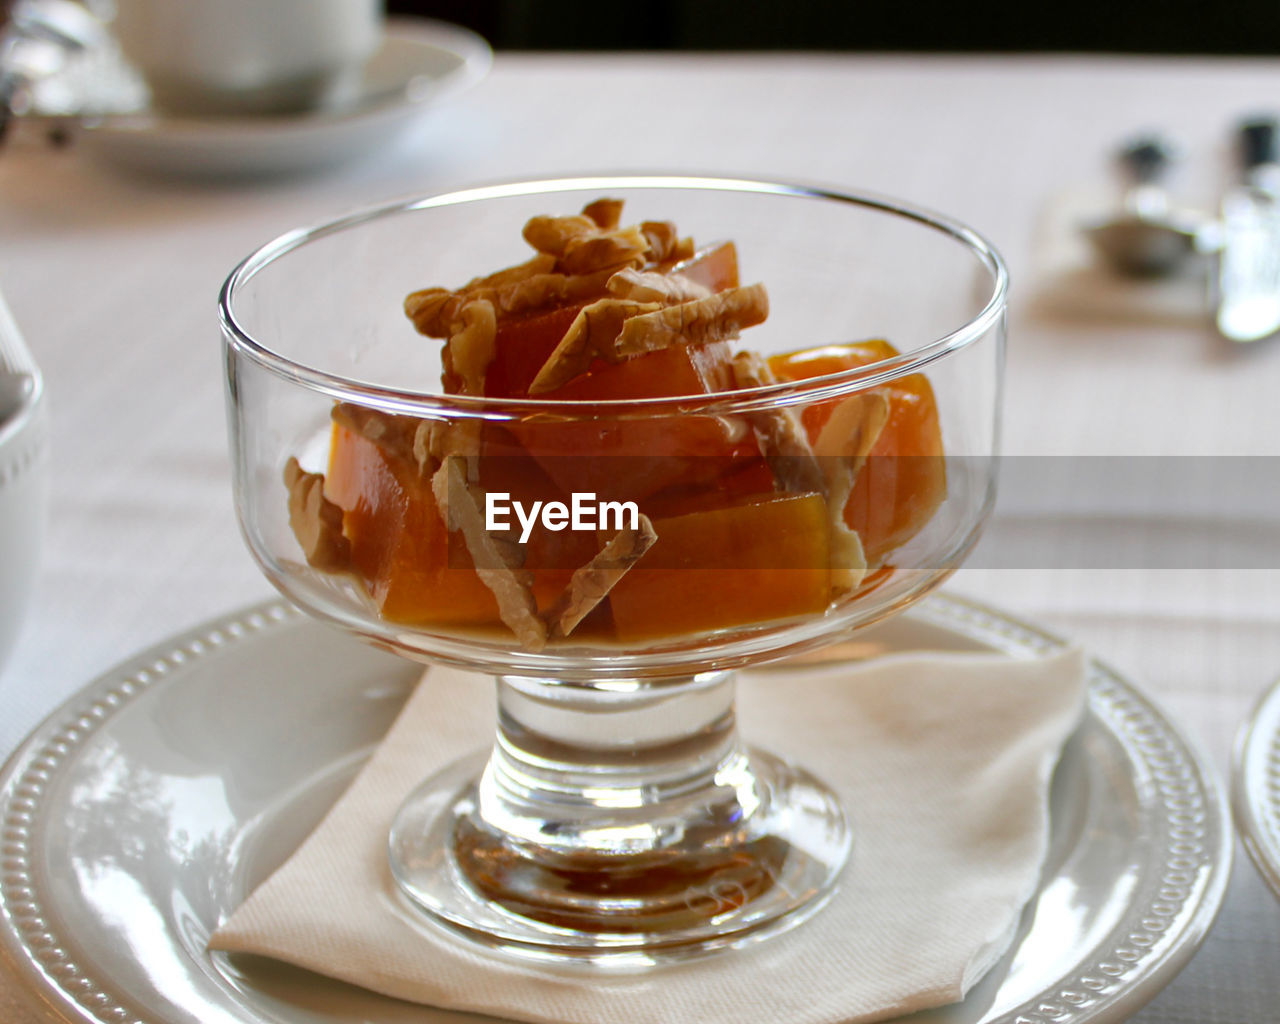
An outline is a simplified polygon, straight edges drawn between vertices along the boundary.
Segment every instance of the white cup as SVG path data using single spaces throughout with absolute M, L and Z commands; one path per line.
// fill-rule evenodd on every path
M 25 400 L 17 411 L 0 421 L 0 669 L 14 644 L 29 603 L 37 574 L 47 499 L 47 416 L 40 377 L 36 375 Z
M 155 107 L 170 113 L 200 116 L 297 113 L 334 104 L 355 89 L 363 64 L 380 43 L 383 25 L 382 0 L 116 0 L 115 32 L 126 58 L 140 71 L 149 86 Z

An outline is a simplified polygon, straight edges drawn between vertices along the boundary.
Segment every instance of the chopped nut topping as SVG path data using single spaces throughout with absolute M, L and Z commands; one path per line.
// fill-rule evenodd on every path
M 558 269 L 569 274 L 590 274 L 604 269 L 643 264 L 646 254 L 649 250 L 649 242 L 637 227 L 619 229 L 593 237 L 574 238 L 568 242 L 557 264 Z
M 690 236 L 679 238 L 669 253 L 665 262 L 670 263 L 680 263 L 688 261 L 694 257 L 696 250 L 694 239 Z
M 442 425 L 440 421 L 424 420 L 420 421 L 414 433 L 412 451 L 420 474 L 425 477 L 434 474 L 442 458 L 434 443 Z
M 790 407 L 779 408 L 748 414 L 762 451 L 783 490 L 790 493 L 827 493 L 826 480 L 807 438 L 807 434 L 796 411 Z M 759 387 L 777 383 L 777 379 L 765 360 L 755 352 L 741 352 L 734 356 L 732 366 L 736 385 L 740 388 Z
M 861 469 L 888 419 L 889 405 L 887 397 L 879 390 L 849 396 L 837 405 L 816 439 L 814 448 L 820 459 L 827 485 L 830 529 L 832 585 L 837 594 L 855 590 L 866 574 L 868 565 L 860 538 L 845 522 L 844 511 Z
M 404 310 L 406 315 L 414 324 L 419 333 L 432 337 L 447 337 L 449 333 L 453 310 L 445 308 L 458 300 L 457 294 L 449 289 L 438 286 L 413 292 L 404 300 Z
M 611 277 L 637 271 L 647 261 L 669 264 L 694 254 L 692 239 L 679 239 L 674 223 L 666 221 L 644 221 L 639 227 L 619 227 L 623 200 L 603 198 L 587 205 L 582 214 L 567 216 L 535 216 L 526 223 L 523 235 L 539 254 L 522 264 L 474 279 L 459 289 L 429 288 L 412 293 L 405 301 L 405 312 L 421 334 L 451 340 L 475 324 L 466 322 L 465 310 L 477 301 L 490 303 L 496 323 L 512 317 L 601 297 Z M 673 278 L 662 284 L 655 273 L 645 282 L 623 276 L 614 288 L 643 290 L 646 302 L 674 303 L 709 297 L 706 289 L 688 280 Z M 701 330 L 700 321 L 705 315 L 722 322 L 719 333 L 728 337 L 739 328 L 729 326 L 743 297 L 730 298 L 723 309 L 691 309 L 687 318 L 694 332 Z M 460 367 L 457 351 L 445 351 L 446 386 L 470 389 L 475 366 Z M 613 352 L 596 337 L 584 349 L 580 338 L 569 345 L 560 359 L 598 349 L 608 359 Z M 647 351 L 673 342 L 660 340 L 645 327 Z M 768 305 L 762 305 L 755 314 L 762 319 Z M 759 320 L 739 318 L 739 327 Z M 544 380 L 538 390 L 555 388 Z M 485 351 L 481 345 L 473 362 Z
M 889 416 L 889 400 L 882 391 L 875 390 L 849 396 L 837 404 L 815 440 L 814 451 L 818 456 L 834 456 L 851 460 L 856 473 L 880 436 Z
M 687 258 L 693 254 L 694 247 L 692 238 L 679 238 L 675 224 L 669 221 L 646 221 L 641 223 L 640 230 L 648 242 L 651 260 L 656 263 L 665 263 Z
M 529 386 L 530 396 L 553 390 L 589 369 L 592 360 L 598 357 L 611 363 L 678 344 L 704 344 L 736 336 L 740 328 L 762 322 L 767 315 L 767 297 L 763 286 L 755 285 L 680 302 L 678 285 L 651 302 L 607 297 L 584 307 Z M 638 274 L 629 276 L 622 270 L 609 279 L 619 281 L 619 288 L 648 288 L 648 278 L 661 275 Z
M 467 482 L 463 459 L 449 456 L 432 477 L 432 491 L 448 530 L 461 532 L 480 579 L 496 597 L 500 617 L 526 649 L 536 651 L 544 648 L 547 637 L 546 625 L 539 616 L 532 592 L 532 574 L 519 568 L 523 560 L 522 552 L 518 556 L 508 543 L 501 544 L 486 531 L 481 511 Z
M 323 571 L 342 571 L 349 567 L 351 550 L 349 541 L 342 533 L 343 510 L 324 496 L 324 475 L 304 471 L 295 457 L 290 457 L 284 469 L 283 480 L 289 491 L 288 509 L 290 526 L 310 565 Z
M 561 217 L 535 216 L 526 223 L 523 234 L 526 241 L 541 253 L 556 257 L 556 269 L 569 274 L 584 274 L 631 264 L 641 265 L 650 249 L 650 241 L 639 227 L 618 228 L 616 224 L 607 228 L 593 218 L 593 214 L 607 221 L 612 214 L 609 209 L 591 204 L 587 208 L 590 213 Z M 620 216 L 621 205 L 619 201 L 603 200 L 602 203 L 617 203 L 616 213 Z
M 830 574 L 832 591 L 837 595 L 853 593 L 866 577 L 868 566 L 860 536 L 844 522 L 842 515 L 836 515 L 831 519 L 829 536 L 830 554 Z
M 582 209 L 582 214 L 588 217 L 602 230 L 608 231 L 618 228 L 624 204 L 623 200 L 608 198 L 601 198 L 590 203 Z
M 595 557 L 574 572 L 569 584 L 547 614 L 552 639 L 567 637 L 587 615 L 604 599 L 616 584 L 649 549 L 658 537 L 649 518 L 639 514 L 637 528 L 620 530 Z
M 496 318 L 493 305 L 485 299 L 476 299 L 463 306 L 460 312 L 461 325 L 450 337 L 447 343 L 450 369 L 461 379 L 461 394 L 483 395 L 485 375 L 494 356 L 496 331 Z
M 554 256 L 539 253 L 524 263 L 473 279 L 459 289 L 453 290 L 436 287 L 413 292 L 406 298 L 404 306 L 406 314 L 414 323 L 419 332 L 432 337 L 446 338 L 452 333 L 455 320 L 461 308 L 473 298 L 486 298 L 493 302 L 496 295 L 518 291 L 518 286 L 530 279 L 552 273 L 556 262 Z
M 529 313 L 545 308 L 574 303 L 602 295 L 608 280 L 616 268 L 608 267 L 587 274 L 571 274 L 551 273 L 539 275 L 497 291 L 492 297 L 501 318 Z
M 569 243 L 575 239 L 595 237 L 601 233 L 601 227 L 589 216 L 582 215 L 552 216 L 543 215 L 531 218 L 524 227 L 523 234 L 525 241 L 540 253 L 549 254 L 557 258 L 564 254 Z
M 729 290 L 667 307 L 649 314 L 630 319 L 623 327 L 614 348 L 618 356 L 627 357 L 665 348 L 675 344 L 704 344 L 736 337 L 741 328 L 755 325 L 764 321 L 768 313 L 767 293 L 762 285 L 758 284 Z
M 631 268 L 626 268 L 613 274 L 607 282 L 607 290 L 616 297 L 642 302 L 678 303 L 703 298 L 711 294 L 708 288 L 688 278 L 675 274 L 663 274 L 651 271 L 646 272 Z
M 445 459 L 455 455 L 463 460 L 468 481 L 473 482 L 478 479 L 483 427 L 482 421 L 472 419 L 460 420 L 420 420 L 413 439 L 413 458 L 422 477 L 431 477 Z
M 512 317 L 562 305 L 571 304 L 602 295 L 609 278 L 618 267 L 607 267 L 589 274 L 538 273 L 496 286 L 484 285 L 466 290 L 429 289 L 414 293 L 406 302 L 406 310 L 419 332 L 430 337 L 447 338 L 454 332 L 461 309 L 471 302 L 481 300 L 490 302 L 499 321 Z

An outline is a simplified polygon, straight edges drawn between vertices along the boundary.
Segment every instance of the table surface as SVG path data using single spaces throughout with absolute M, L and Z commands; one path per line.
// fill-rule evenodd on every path
M 426 118 L 412 137 L 345 169 L 304 178 L 231 185 L 135 176 L 97 163 L 79 148 L 52 149 L 22 132 L 0 156 L 0 285 L 45 371 L 53 416 L 52 499 L 41 575 L 18 646 L 0 673 L 0 753 L 8 752 L 54 706 L 110 665 L 184 627 L 273 593 L 242 547 L 232 513 L 214 301 L 226 271 L 252 247 L 287 229 L 381 200 L 479 181 L 583 170 L 668 167 L 808 180 L 892 194 L 978 225 L 1005 254 L 1013 274 L 1004 448 L 1028 460 L 1058 458 L 1068 475 L 1096 456 L 1140 457 L 1167 467 L 1175 456 L 1249 455 L 1260 472 L 1280 453 L 1280 346 L 1234 347 L 1214 336 L 1207 315 L 1090 308 L 1089 298 L 1054 305 L 1051 224 L 1065 197 L 1108 188 L 1107 152 L 1136 129 L 1159 128 L 1175 134 L 1186 156 L 1175 187 L 1188 200 L 1210 208 L 1230 176 L 1231 124 L 1280 93 L 1280 62 L 1266 60 L 865 56 L 502 56 L 480 86 Z M 1246 530 L 1263 553 L 1223 565 L 1088 558 L 1089 538 L 1107 531 L 1102 498 L 1065 526 L 1031 495 L 1013 495 L 999 507 L 992 532 L 1038 531 L 1039 555 L 1021 562 L 977 557 L 950 585 L 1074 637 L 1158 697 L 1226 777 L 1233 735 L 1280 666 L 1280 515 L 1275 504 L 1171 525 L 1220 537 Z M 1198 957 L 1135 1020 L 1146 1022 L 1272 1022 L 1280 999 L 1280 907 L 1242 854 L 1219 922 Z M 1084 558 L 1053 557 L 1054 530 L 1070 532 Z M 25 1018 L 0 989 L 0 1019 Z

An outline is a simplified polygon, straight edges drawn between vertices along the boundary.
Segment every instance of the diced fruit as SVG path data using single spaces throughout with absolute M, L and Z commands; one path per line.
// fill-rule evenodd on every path
M 333 426 L 330 461 L 325 494 L 344 510 L 344 531 L 351 543 L 353 569 L 366 583 L 383 616 L 396 621 L 482 624 L 499 622 L 496 600 L 478 577 L 463 544 L 452 549 L 428 482 L 415 480 L 416 470 L 374 443 L 339 425 Z
M 386 618 L 397 622 L 485 625 L 500 625 L 496 599 L 480 579 L 460 534 L 448 535 L 428 480 L 418 475 L 416 467 L 360 435 L 335 424 L 325 494 L 344 510 L 343 529 L 351 544 L 351 563 Z M 534 572 L 533 594 L 541 610 L 550 606 L 568 583 L 574 569 L 592 557 L 598 549 L 594 535 L 579 531 L 552 532 L 536 527 L 527 544 L 525 567 Z M 503 490 L 527 504 L 535 500 L 559 500 L 559 495 L 530 458 L 481 461 L 490 476 L 481 482 L 490 490 Z
M 939 414 L 928 378 L 918 373 L 877 388 L 873 400 L 802 402 L 787 416 L 698 412 L 696 399 L 753 385 L 841 373 L 899 354 L 884 340 L 817 348 L 772 357 L 768 373 L 759 355 L 729 349 L 739 330 L 762 320 L 767 308 L 763 284 L 741 288 L 736 245 L 728 240 L 694 251 L 669 222 L 617 229 L 621 200 L 601 200 L 577 216 L 533 218 L 524 235 L 541 253 L 534 260 L 478 278 L 456 291 L 429 287 L 406 303 L 416 327 L 433 338 L 447 334 L 442 383 L 445 393 L 524 400 L 536 379 L 543 407 L 517 419 L 495 406 L 476 421 L 434 425 L 428 439 L 432 466 L 421 468 L 421 421 L 337 405 L 327 475 L 305 474 L 292 459 L 286 472 L 292 526 L 312 566 L 358 576 L 386 619 L 413 625 L 509 630 L 530 651 L 550 640 L 652 641 L 820 614 L 858 583 L 863 594 L 905 568 L 885 559 L 922 529 L 947 496 Z M 875 441 L 851 488 L 846 464 L 823 467 L 811 457 L 864 451 Z M 627 514 L 634 503 L 638 526 L 576 521 L 575 515 Z M 502 311 L 553 301 L 572 303 L 512 317 Z M 636 321 L 638 301 L 670 307 Z M 317 547 L 315 529 L 328 529 L 329 548 Z M 581 315 L 578 329 L 558 354 L 556 350 Z M 859 533 L 861 551 L 840 520 Z M 440 514 L 447 499 L 452 532 Z
M 505 320 L 498 325 L 494 342 L 494 357 L 486 373 L 485 394 L 490 397 L 511 398 L 527 397 L 529 385 L 558 344 L 584 304 L 580 303 L 532 315 Z
M 576 418 L 558 421 L 551 417 L 532 418 L 511 428 L 512 435 L 542 464 L 549 477 L 566 492 L 592 492 L 603 500 L 641 500 L 668 488 L 706 486 L 754 461 L 764 465 L 754 434 L 715 416 L 674 414 L 663 418 L 638 412 L 635 417 Z M 726 343 L 718 342 L 700 346 L 676 345 L 610 365 L 604 364 L 541 397 L 557 401 L 599 402 L 699 395 L 731 388 L 731 353 Z
M 740 286 L 736 247 L 731 240 L 700 249 L 694 256 L 672 268 L 674 272 L 705 286 L 715 293 Z
M 845 522 L 860 535 L 869 565 L 878 566 L 891 551 L 904 544 L 923 528 L 946 497 L 945 460 L 936 403 L 930 383 L 923 374 L 911 374 L 882 387 L 889 400 L 889 418 L 858 477 L 845 510 Z M 885 340 L 873 340 L 855 344 L 815 348 L 772 357 L 769 364 L 780 380 L 796 380 L 845 371 L 900 354 Z M 816 437 L 834 409 L 831 402 L 807 406 L 802 418 L 811 439 Z
M 628 641 L 714 630 L 824 611 L 830 599 L 829 552 L 826 506 L 821 494 L 806 494 L 775 497 L 654 521 L 658 541 L 618 583 L 609 596 L 617 639 Z
M 489 397 L 512 398 L 527 397 L 529 386 L 586 303 L 578 303 L 546 311 L 504 320 L 498 326 L 494 343 L 494 357 L 486 373 L 485 395 Z M 716 292 L 738 287 L 737 252 L 731 241 L 706 248 L 677 266 L 680 273 Z M 627 393 L 616 397 L 652 397 L 647 394 Z M 554 397 L 556 392 L 538 397 Z M 597 364 L 596 370 L 606 365 Z
M 666 518 L 695 512 L 711 510 L 746 501 L 758 501 L 777 492 L 775 473 L 765 459 L 753 457 L 742 461 L 710 483 L 695 484 L 684 486 L 677 485 L 655 494 L 641 503 L 641 509 L 652 518 Z
M 698 395 L 726 389 L 731 386 L 731 353 L 726 342 L 715 342 L 704 345 L 674 345 L 627 359 L 615 364 L 597 363 L 590 372 L 540 396 L 550 400 L 598 402 Z

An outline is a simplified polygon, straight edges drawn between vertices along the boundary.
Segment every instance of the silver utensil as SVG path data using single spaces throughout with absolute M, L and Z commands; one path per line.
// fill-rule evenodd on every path
M 0 428 L 15 413 L 22 408 L 35 390 L 38 369 L 31 353 L 19 332 L 10 310 L 2 295 L 0 295 Z
M 1216 233 L 1210 219 L 1174 207 L 1162 183 L 1172 160 L 1170 148 L 1164 140 L 1154 136 L 1135 139 L 1118 152 L 1116 160 L 1127 183 L 1120 213 L 1107 219 L 1086 224 L 1082 228 L 1095 249 L 1113 270 L 1126 276 L 1141 277 L 1163 276 L 1179 269 L 1194 255 L 1212 250 L 1216 244 Z
M 1259 118 L 1244 122 L 1239 128 L 1239 154 L 1243 173 L 1241 183 L 1227 191 L 1222 203 L 1223 247 L 1218 278 L 1219 294 L 1216 320 L 1219 330 L 1228 339 L 1248 343 L 1280 332 L 1280 165 L 1278 161 L 1277 122 L 1271 118 Z

